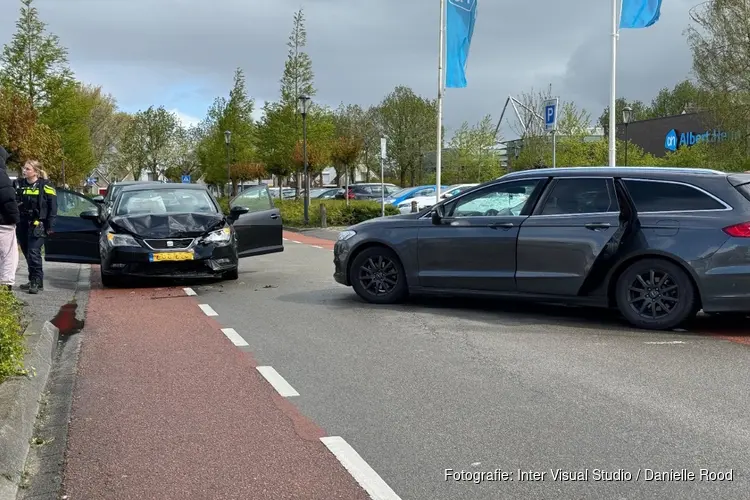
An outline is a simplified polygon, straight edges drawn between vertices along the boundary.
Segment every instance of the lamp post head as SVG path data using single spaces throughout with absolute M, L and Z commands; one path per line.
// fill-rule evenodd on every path
M 225 140 L 226 145 L 230 144 L 231 136 L 231 131 L 228 130 L 224 132 Z
M 632 118 L 632 108 L 628 106 L 627 106 L 622 110 L 623 123 L 627 125 L 628 124 L 629 124 Z
M 310 99 L 311 98 L 305 95 L 301 95 L 298 99 L 299 101 L 299 111 L 303 116 L 307 114 Z

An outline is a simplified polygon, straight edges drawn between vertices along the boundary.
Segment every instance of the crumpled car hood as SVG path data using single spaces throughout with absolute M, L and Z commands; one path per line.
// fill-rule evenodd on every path
M 213 215 L 193 213 L 183 214 L 155 215 L 145 215 L 118 217 L 113 218 L 110 222 L 114 229 L 144 238 L 172 238 L 197 237 L 222 227 L 225 223 L 225 216 L 218 214 Z

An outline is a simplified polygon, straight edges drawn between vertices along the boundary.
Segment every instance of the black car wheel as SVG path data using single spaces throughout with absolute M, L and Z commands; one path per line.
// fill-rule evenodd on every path
M 637 261 L 629 266 L 619 278 L 616 287 L 616 299 L 619 310 L 629 322 L 638 327 L 647 329 L 660 330 L 675 328 L 696 313 L 696 290 L 686 272 L 677 265 L 662 259 L 651 258 Z
M 356 293 L 365 300 L 372 303 L 383 304 L 399 302 L 407 295 L 408 290 L 403 266 L 395 253 L 389 249 L 381 247 L 373 247 L 365 250 L 356 256 L 352 263 L 350 280 Z

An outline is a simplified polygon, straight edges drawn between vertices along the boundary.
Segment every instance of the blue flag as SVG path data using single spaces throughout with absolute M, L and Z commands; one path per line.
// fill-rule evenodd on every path
M 446 88 L 464 88 L 467 84 L 465 71 L 476 18 L 477 0 L 447 0 L 446 32 Z
M 649 27 L 656 23 L 660 16 L 660 11 L 662 0 L 622 0 L 622 4 L 620 22 L 620 28 L 626 29 L 629 28 L 644 28 Z

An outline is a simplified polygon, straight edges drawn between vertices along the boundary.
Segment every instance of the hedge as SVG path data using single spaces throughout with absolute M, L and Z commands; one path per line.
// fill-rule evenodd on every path
M 25 347 L 23 333 L 21 330 L 21 305 L 12 292 L 4 289 L 0 290 L 0 384 L 9 377 L 22 373 L 24 365 L 23 360 L 25 352 Z
M 309 226 L 320 227 L 320 205 L 325 204 L 327 215 L 327 225 L 344 227 L 381 216 L 381 205 L 379 201 L 372 201 L 350 200 L 348 207 L 345 200 L 318 200 L 312 199 L 309 205 Z M 284 200 L 274 199 L 275 206 L 280 208 L 283 224 L 289 227 L 304 227 L 304 200 Z M 229 213 L 229 198 L 223 197 L 218 200 L 224 213 Z M 395 215 L 401 212 L 394 206 L 388 203 L 385 208 L 385 215 Z

